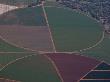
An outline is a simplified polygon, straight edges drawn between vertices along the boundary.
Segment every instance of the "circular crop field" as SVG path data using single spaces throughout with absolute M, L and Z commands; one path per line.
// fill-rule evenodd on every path
M 48 59 L 41 55 L 34 55 L 25 57 L 24 58 L 12 63 L 7 67 L 3 70 L 2 71 L 1 73 L 0 71 L 0 77 L 5 76 L 4 78 L 8 78 L 16 80 L 22 82 L 61 82 L 61 81 L 55 69 L 52 64 Z
M 75 51 L 84 49 L 90 47 L 94 45 L 101 39 L 102 35 L 102 29 L 100 24 L 92 19 L 78 12 L 70 10 L 70 9 L 59 8 L 55 7 L 45 7 L 45 8 L 47 15 L 48 20 L 52 34 L 55 45 L 57 51 Z
M 56 51 L 61 52 L 72 52 L 81 50 L 89 48 L 95 45 L 101 40 L 102 36 L 102 29 L 100 24 L 89 17 L 85 16 L 85 15 L 75 11 L 65 8 L 52 7 L 50 6 L 51 7 L 46 7 L 42 8 L 42 7 L 29 8 L 17 9 L 4 14 L 0 16 L 0 25 L 2 25 L 0 29 L 1 30 L 0 35 L 10 43 L 17 44 L 15 45 L 20 46 L 24 48 L 28 48 L 32 50 L 41 51 L 52 51 L 56 49 Z M 45 32 L 38 32 L 39 30 L 43 30 L 43 28 Z M 24 26 L 28 28 L 24 30 Z M 35 38 L 38 40 L 36 42 Z M 37 36 L 42 36 L 40 37 L 36 37 Z M 21 36 L 21 32 L 23 33 Z M 30 32 L 29 30 L 29 27 L 30 28 Z M 13 31 L 11 30 L 12 28 L 13 30 Z M 26 36 L 28 35 L 29 37 Z M 16 36 L 17 34 L 17 38 Z M 47 42 L 44 42 L 45 41 Z M 36 44 L 33 44 L 34 43 Z M 42 45 L 39 45 L 40 44 Z M 34 45 L 36 46 L 33 46 Z M 45 47 L 47 48 L 44 48 Z M 53 49 L 50 49 L 51 48 Z
M 17 81 L 24 82 L 69 82 L 67 81 L 72 82 L 76 82 L 91 69 L 96 66 L 96 65 L 100 63 L 100 62 L 94 59 L 89 58 L 85 57 L 75 54 L 56 53 L 50 53 L 52 54 L 46 53 L 48 54 L 31 55 L 18 60 L 9 64 L 5 67 L 4 67 L 0 73 L 0 77 L 4 78 L 13 79 Z M 83 69 L 80 69 L 81 68 Z
M 66 7 L 62 6 L 56 2 L 54 3 L 55 0 L 47 0 L 45 4 L 42 3 L 32 6 L 32 2 L 33 3 L 39 2 L 39 0 L 13 0 L 12 2 L 6 3 L 9 0 L 0 0 L 1 5 L 8 4 L 9 7 L 10 5 L 14 5 L 14 10 L 10 9 L 9 11 L 1 11 L 3 12 L 0 16 L 0 58 L 1 56 L 0 63 L 0 81 L 4 79 L 11 80 L 18 82 L 71 82 L 75 82 L 79 80 L 92 69 L 98 65 L 103 60 L 110 62 L 109 57 L 110 59 L 109 52 L 109 41 L 110 39 L 106 38 L 105 38 L 102 26 L 99 22 L 88 16 L 80 12 L 76 11 L 73 10 Z M 22 5 L 26 6 L 25 7 L 24 9 Z M 17 10 L 16 8 L 17 5 Z M 85 56 L 80 56 L 83 55 Z

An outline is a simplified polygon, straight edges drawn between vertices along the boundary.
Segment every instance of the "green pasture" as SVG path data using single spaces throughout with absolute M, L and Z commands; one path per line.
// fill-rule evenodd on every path
M 50 61 L 45 57 L 41 55 L 35 55 L 37 56 L 32 55 L 34 56 L 30 56 L 26 58 L 19 60 L 12 64 L 11 64 L 5 68 L 0 72 L 0 77 L 8 78 L 16 80 L 23 82 L 61 82 L 60 78 L 58 76 L 56 71 L 55 70 L 55 69 Z
M 0 0 L 0 3 L 3 4 L 12 5 L 16 6 L 23 5 L 27 5 L 32 3 L 36 3 L 40 0 Z
M 46 23 L 43 11 L 41 7 L 36 7 L 32 8 L 26 8 L 16 9 L 8 12 L 2 15 L 0 15 L 0 25 L 18 25 L 33 26 L 45 26 L 46 24 Z
M 104 61 L 110 63 L 110 37 L 105 36 L 105 39 L 97 46 L 96 47 L 86 51 L 85 51 L 81 53 L 85 56 L 91 57 L 97 59 L 101 61 Z
M 2 67 L 10 62 L 11 62 L 17 59 L 18 58 L 19 58 L 30 55 L 30 53 L 0 53 L 0 67 Z
M 91 46 L 95 44 L 101 39 L 102 35 L 102 28 L 100 24 L 94 20 L 82 14 L 75 11 L 73 11 L 69 9 L 60 8 L 54 7 L 45 7 L 45 8 L 47 15 L 50 26 L 50 28 L 52 32 L 53 38 L 57 51 L 67 51 L 65 52 L 71 51 L 75 51 L 83 49 Z
M 61 5 L 57 2 L 55 1 L 57 0 L 46 0 L 45 4 L 43 5 L 45 6 L 49 6 L 47 7 L 51 6 L 54 7 L 52 6 L 56 7 L 60 7 Z
M 26 50 L 16 47 L 0 39 L 0 52 L 21 52 L 26 51 Z

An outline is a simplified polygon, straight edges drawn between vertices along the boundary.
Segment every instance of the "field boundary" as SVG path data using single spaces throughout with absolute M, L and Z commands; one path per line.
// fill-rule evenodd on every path
M 11 64 L 12 64 L 19 60 L 29 57 L 33 56 L 34 54 L 33 55 L 29 55 L 22 57 L 16 59 L 10 62 L 3 66 L 0 70 L 1 71 L 7 67 Z M 35 53 L 35 55 L 36 55 L 36 54 Z
M 56 50 L 54 42 L 51 31 L 50 26 L 48 20 L 47 14 L 45 10 L 44 4 L 42 2 L 42 7 L 46 21 L 47 25 L 50 35 L 51 40 L 53 45 L 54 51 L 55 53 L 56 51 Z
M 105 37 L 105 32 L 103 31 L 101 39 L 95 44 L 93 46 L 80 50 L 80 52 L 82 52 L 88 50 L 89 50 L 96 47 L 97 46 L 101 43 L 102 43 Z
M 0 80 L 6 80 L 6 82 L 10 82 L 8 81 L 13 82 L 23 82 L 21 81 L 13 80 L 5 78 L 0 78 Z
M 35 50 L 34 50 L 27 48 L 22 47 L 10 42 L 5 39 L 0 35 L 0 39 L 7 43 L 8 44 L 12 46 L 17 48 L 24 49 L 24 52 L 28 51 L 28 50 L 31 51 L 37 51 Z M 19 51 L 18 50 L 18 52 L 19 52 Z M 26 51 L 25 51 L 25 50 L 26 50 Z
M 12 39 L 10 35 L 5 35 L 5 32 L 2 33 L 2 30 L 1 33 L 0 37 L 1 41 L 2 41 L 6 43 L 8 45 L 18 49 L 17 51 L 10 51 L 13 52 L 27 52 L 25 51 L 30 52 L 37 52 L 41 50 L 42 51 L 54 51 L 53 47 L 52 42 L 49 35 L 50 35 L 49 31 L 47 27 L 48 26 L 43 26 L 42 29 L 41 26 L 39 26 L 37 27 L 41 27 L 39 28 L 34 28 L 35 27 L 37 26 L 35 26 L 31 26 L 34 27 L 32 28 L 32 29 L 34 33 L 31 32 L 31 31 L 28 32 L 29 29 L 31 30 L 31 28 L 30 28 L 26 31 L 26 26 L 24 26 L 20 25 L 21 28 L 20 29 L 18 28 L 19 24 L 18 26 L 14 25 L 12 25 L 12 28 L 9 28 L 7 29 L 12 29 L 16 32 L 17 33 L 15 33 L 11 31 L 13 35 L 14 34 L 18 34 L 19 38 L 18 39 L 19 39 L 21 40 L 18 42 L 13 42 L 18 40 L 14 40 L 13 37 Z M 32 35 L 35 35 L 33 37 L 35 37 L 35 41 L 34 38 L 33 38 L 30 40 L 27 38 L 28 41 L 26 42 L 29 44 L 29 41 L 34 41 L 35 42 L 30 44 L 32 44 L 30 47 L 29 45 L 25 45 L 25 42 L 22 43 L 22 39 L 24 41 L 27 41 L 24 39 L 26 35 L 24 34 L 29 34 L 29 33 L 31 33 L 33 34 L 31 34 L 30 35 L 32 38 Z M 24 38 L 20 39 L 20 37 L 22 37 L 21 34 L 19 37 L 19 33 L 16 29 L 13 29 L 13 28 L 15 28 L 14 27 L 18 29 L 22 32 L 22 29 L 25 29 L 24 32 L 27 31 L 25 32 L 27 33 L 23 33 L 23 37 Z M 39 48 L 40 46 L 39 47 L 40 39 L 39 34 L 42 36 L 41 39 L 41 40 L 43 39 L 44 41 L 45 42 L 46 41 L 46 43 L 44 43 L 41 41 L 42 42 L 43 44 L 40 44 L 41 45 L 44 47 Z M 8 30 L 3 30 L 7 32 L 7 34 L 11 34 L 10 32 L 8 33 Z M 31 46 L 33 45 L 34 44 L 36 45 L 35 48 Z M 6 25 L 7 26 L 3 25 L 5 27 L 10 27 Z M 38 41 L 39 43 L 35 43 Z M 47 45 L 45 46 L 45 44 L 47 44 L 49 45 Z M 1 30 L 3 28 L 2 26 Z M 0 51 L 1 53 L 2 51 L 3 50 Z M 9 50 L 8 52 L 10 52 Z M 43 33 L 45 34 L 42 34 Z M 48 43 L 49 41 L 49 44 Z
M 52 59 L 47 56 L 48 55 L 43 54 L 39 54 L 41 55 L 49 61 L 52 65 L 59 77 L 61 81 L 62 82 L 64 82 L 62 77 L 61 76 L 57 67 L 53 61 L 51 60 Z M 30 57 L 35 56 L 38 54 L 36 53 L 37 54 L 33 53 L 35 54 L 25 56 L 20 58 L 18 58 L 10 62 L 3 66 L 0 70 L 0 72 L 10 65 L 17 62 L 18 60 L 22 60 L 22 59 Z
M 88 74 L 99 65 L 104 61 L 102 61 L 94 67 L 87 73 L 78 80 L 77 82 L 81 82 L 79 81 L 81 80 Z
M 102 30 L 102 34 L 100 40 L 97 40 L 99 41 L 94 44 L 95 45 L 89 46 L 86 48 L 79 50 L 72 51 L 71 53 L 74 52 L 82 52 L 88 50 L 89 50 L 96 47 L 98 45 L 104 40 L 105 36 L 105 32 L 106 31 Z M 48 8 L 49 7 L 62 8 L 66 10 L 73 11 L 71 12 L 76 12 L 80 14 L 84 14 L 82 15 L 89 17 L 90 19 L 95 21 L 101 25 L 101 29 L 102 28 L 102 24 L 100 22 L 93 18 L 89 16 L 82 12 L 75 10 L 73 10 L 69 8 L 63 7 L 65 6 L 61 7 L 51 6 L 43 6 Z
M 61 80 L 61 82 L 65 82 L 64 81 L 60 73 L 58 68 L 57 67 L 55 63 L 51 58 L 46 55 L 44 55 L 52 64 L 56 71 L 58 75 Z

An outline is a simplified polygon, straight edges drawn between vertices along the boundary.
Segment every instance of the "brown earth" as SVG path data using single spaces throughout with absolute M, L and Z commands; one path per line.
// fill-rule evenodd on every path
M 7 42 L 11 44 L 17 45 L 19 47 L 28 48 L 32 50 L 39 51 L 54 51 L 53 48 L 52 42 L 50 37 L 50 33 L 49 32 L 48 27 L 44 26 L 38 26 L 40 27 L 36 26 L 28 26 L 12 25 L 13 26 L 9 25 L 11 26 L 7 25 L 3 25 L 1 26 L 0 27 L 0 34 L 1 38 L 5 40 Z
M 47 53 L 47 56 L 54 62 L 56 66 L 59 71 L 59 73 L 64 81 L 65 82 L 77 82 L 79 80 L 93 68 L 98 64 L 100 63 L 100 62 L 94 59 L 89 58 L 87 57 L 81 56 L 78 54 L 73 54 L 59 53 Z

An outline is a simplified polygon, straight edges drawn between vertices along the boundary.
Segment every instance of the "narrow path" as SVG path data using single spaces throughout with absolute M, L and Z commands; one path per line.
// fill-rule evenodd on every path
M 94 67 L 87 73 L 76 82 L 81 82 L 79 81 L 84 79 L 83 78 L 87 75 L 94 69 L 102 63 L 104 62 L 102 61 Z
M 82 52 L 88 50 L 89 50 L 96 47 L 97 46 L 104 40 L 105 36 L 105 32 L 103 32 L 101 39 L 95 44 L 94 45 L 84 49 L 80 50 L 80 52 Z
M 26 56 L 19 58 L 17 58 L 17 59 L 10 62 L 1 68 L 0 71 L 4 70 L 5 68 L 12 64 L 17 62 L 19 60 L 29 57 L 36 56 L 38 54 L 34 54 Z M 50 58 L 44 54 L 40 54 L 42 55 L 51 62 L 51 63 L 55 69 L 56 72 L 61 80 L 61 82 L 64 82 L 61 76 L 57 67 L 53 61 L 50 59 L 52 58 Z
M 19 60 L 29 57 L 34 56 L 32 55 L 28 55 L 20 58 L 18 58 L 10 62 L 3 66 L 0 70 L 1 71 L 11 64 L 12 64 Z M 35 53 L 35 55 L 36 55 L 36 54 Z
M 48 29 L 49 29 L 50 36 L 53 46 L 55 53 L 56 51 L 55 44 L 54 43 L 51 31 L 50 26 L 49 24 L 47 15 L 45 9 L 44 4 L 42 2 L 42 7 L 46 21 Z
M 52 64 L 56 71 L 61 80 L 61 82 L 64 82 L 63 77 L 62 79 L 61 73 L 60 73 L 58 68 L 55 63 L 51 58 L 46 55 L 44 55 Z
M 5 39 L 0 35 L 0 39 L 1 39 L 8 44 L 14 46 L 14 47 L 24 49 L 24 53 L 26 51 L 31 51 L 36 52 L 36 50 L 33 50 L 29 48 L 25 48 L 23 47 L 10 42 Z
M 91 46 L 87 47 L 89 48 L 83 48 L 85 49 L 78 50 L 71 52 L 68 53 L 80 52 L 79 53 L 84 51 L 89 50 L 96 47 L 97 46 L 104 40 L 105 36 L 105 31 L 103 29 L 102 34 L 102 36 L 100 40 L 95 44 Z M 50 6 L 44 6 L 47 7 L 52 7 L 61 8 L 69 10 L 73 12 L 74 11 L 79 13 L 82 14 L 86 15 L 88 17 L 93 20 L 97 22 L 100 22 L 95 19 L 83 13 L 76 10 L 73 10 L 69 8 L 62 7 Z
M 0 78 L 0 82 L 2 81 L 3 82 L 20 82 L 22 81 L 18 81 L 5 78 Z

